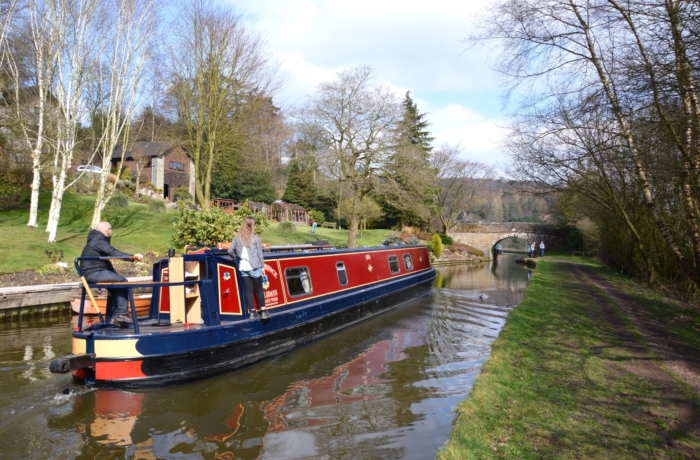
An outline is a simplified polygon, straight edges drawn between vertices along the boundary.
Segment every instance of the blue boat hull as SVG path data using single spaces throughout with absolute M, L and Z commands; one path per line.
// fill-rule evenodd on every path
M 202 379 L 245 366 L 267 358 L 282 355 L 294 349 L 380 314 L 411 302 L 430 293 L 435 275 L 434 267 L 411 276 L 353 290 L 328 298 L 315 299 L 296 308 L 277 312 L 273 311 L 270 320 L 238 322 L 168 334 L 138 335 L 126 335 L 122 338 L 126 340 L 137 338 L 136 349 L 141 356 L 130 361 L 135 365 L 140 364 L 140 376 L 133 378 L 121 378 L 117 380 L 99 379 L 94 384 L 98 386 L 129 388 L 142 388 Z M 122 358 L 97 358 L 96 365 L 129 362 Z M 95 341 L 102 339 L 96 335 Z

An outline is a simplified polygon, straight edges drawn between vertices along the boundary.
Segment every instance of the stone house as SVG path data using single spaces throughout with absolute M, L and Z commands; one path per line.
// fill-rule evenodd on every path
M 195 185 L 194 164 L 180 147 L 175 147 L 165 144 L 153 142 L 136 142 L 128 147 L 124 157 L 124 166 L 131 170 L 132 177 L 136 178 L 137 162 L 142 163 L 141 183 L 151 182 L 154 188 L 163 189 L 163 197 L 174 201 L 173 194 L 178 187 L 187 186 L 191 195 L 195 196 Z M 111 163 L 113 167 L 118 167 L 122 159 L 122 147 L 118 147 L 113 151 Z

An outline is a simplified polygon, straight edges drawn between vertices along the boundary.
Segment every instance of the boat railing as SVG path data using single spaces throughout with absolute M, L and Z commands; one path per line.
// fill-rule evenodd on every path
M 161 288 L 175 286 L 187 286 L 201 284 L 202 280 L 189 280 L 172 282 L 170 281 L 137 281 L 111 282 L 88 283 L 85 277 L 82 273 L 80 262 L 86 260 L 139 260 L 133 256 L 84 256 L 75 259 L 74 264 L 81 281 L 82 286 L 82 290 L 77 330 L 82 330 L 85 302 L 87 296 L 91 302 L 95 311 L 97 311 L 100 323 L 91 326 L 93 330 L 107 326 L 105 319 L 99 310 L 97 303 L 90 289 L 94 288 L 111 290 L 120 289 L 125 289 L 128 293 L 128 300 L 133 327 L 136 334 L 139 334 L 139 326 L 136 311 L 133 293 L 133 289 L 140 288 Z

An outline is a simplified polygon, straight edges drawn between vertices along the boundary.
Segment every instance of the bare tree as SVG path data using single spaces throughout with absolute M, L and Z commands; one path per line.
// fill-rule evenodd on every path
M 51 7 L 45 3 L 29 0 L 21 14 L 15 15 L 10 34 L 12 39 L 6 41 L 12 11 L 16 2 L 10 2 L 7 21 L 2 31 L 4 44 L 0 43 L 2 54 L 1 58 L 12 88 L 11 106 L 14 125 L 24 144 L 28 148 L 32 166 L 32 174 L 29 218 L 28 226 L 37 227 L 38 204 L 42 165 L 42 154 L 44 153 L 48 112 L 52 107 L 46 104 L 56 104 L 51 97 L 53 78 L 53 71 L 56 61 L 56 48 L 51 45 L 57 40 L 57 30 L 48 24 Z
M 108 187 L 108 178 L 111 167 L 112 154 L 119 143 L 123 144 L 119 173 L 123 166 L 128 143 L 131 119 L 137 107 L 140 86 L 149 58 L 154 47 L 153 38 L 156 34 L 159 16 L 159 2 L 155 0 L 122 0 L 110 5 L 107 11 L 109 32 L 105 37 L 106 44 L 101 62 L 97 68 L 97 79 L 105 85 L 98 85 L 103 103 L 100 111 L 102 116 L 93 118 L 103 123 L 100 130 L 102 135 L 95 153 L 102 152 L 102 172 L 100 176 L 91 227 L 95 228 L 102 219 L 101 213 L 114 192 L 114 187 Z
M 459 146 L 449 145 L 442 145 L 431 154 L 431 165 L 437 173 L 436 182 L 434 186 L 434 200 L 438 210 L 438 214 L 442 227 L 442 232 L 446 234 L 456 223 L 457 217 L 470 206 L 480 190 L 481 185 L 490 172 L 488 167 L 480 163 L 461 159 L 461 150 Z
M 66 190 L 72 183 L 67 183 L 67 175 L 77 143 L 77 133 L 80 122 L 84 115 L 82 108 L 82 98 L 89 76 L 90 71 L 98 61 L 103 42 L 98 31 L 102 30 L 102 18 L 99 3 L 79 0 L 45 0 L 51 41 L 48 45 L 56 55 L 55 65 L 56 75 L 52 88 L 52 92 L 56 99 L 55 110 L 51 115 L 56 121 L 56 136 L 52 139 L 54 154 L 51 174 L 53 189 L 46 230 L 49 234 L 48 241 L 55 243 L 63 196 Z
M 363 198 L 375 190 L 388 156 L 392 139 L 391 133 L 401 115 L 400 105 L 395 94 L 387 87 L 381 85 L 373 86 L 373 70 L 366 66 L 360 66 L 339 73 L 336 80 L 320 84 L 300 114 L 301 124 L 306 126 L 305 131 L 316 135 L 319 143 L 326 147 L 326 170 L 338 178 L 338 190 L 343 183 L 347 183 L 347 189 L 351 194 L 352 205 L 350 215 L 350 224 L 348 240 L 348 247 L 356 247 L 360 220 L 360 210 Z
M 258 98 L 270 97 L 276 86 L 275 69 L 266 53 L 263 40 L 244 26 L 242 19 L 230 9 L 208 0 L 191 0 L 182 10 L 177 22 L 173 25 L 176 35 L 169 57 L 172 71 L 170 93 L 173 99 L 177 117 L 184 130 L 183 147 L 194 163 L 196 201 L 204 209 L 209 209 L 212 174 L 217 158 L 236 153 L 245 143 L 241 125 L 253 109 Z
M 500 48 L 497 67 L 511 84 L 511 94 L 517 97 L 519 122 L 540 123 L 540 115 L 595 104 L 598 112 L 607 114 L 604 129 L 617 135 L 632 176 L 656 228 L 687 277 L 700 288 L 700 120 L 700 96 L 698 92 L 700 5 L 696 2 L 673 0 L 638 1 L 598 0 L 589 1 L 561 0 L 546 2 L 534 0 L 502 0 L 493 4 L 484 22 L 485 26 L 476 39 L 492 39 Z M 670 139 L 674 149 L 657 150 L 656 155 L 646 155 L 641 146 L 653 131 L 658 138 Z M 671 188 L 683 220 L 661 201 Z M 674 171 L 658 167 L 661 153 L 664 158 L 663 163 Z M 603 165 L 604 172 L 612 165 Z

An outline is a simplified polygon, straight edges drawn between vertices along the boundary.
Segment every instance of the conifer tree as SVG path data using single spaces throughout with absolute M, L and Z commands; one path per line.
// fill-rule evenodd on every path
M 400 127 L 402 140 L 420 148 L 425 153 L 426 160 L 433 148 L 431 144 L 434 140 L 427 128 L 430 124 L 426 119 L 426 114 L 419 113 L 417 106 L 410 95 L 410 91 L 407 91 L 405 98 L 402 104 L 404 110 L 403 119 Z
M 386 166 L 386 178 L 383 189 L 377 198 L 390 224 L 401 226 L 409 224 L 421 226 L 427 224 L 430 219 L 432 200 L 429 192 L 433 183 L 434 173 L 430 168 L 429 159 L 433 148 L 431 144 L 434 139 L 427 129 L 429 125 L 425 114 L 420 113 L 408 91 L 403 102 L 403 115 L 397 126 L 395 133 L 396 140 L 392 147 L 393 151 Z
M 300 170 L 298 161 L 292 160 L 289 167 L 287 180 L 284 193 L 282 197 L 282 201 L 289 203 L 299 204 L 299 199 L 301 194 L 301 190 L 302 185 L 299 183 L 300 177 Z

